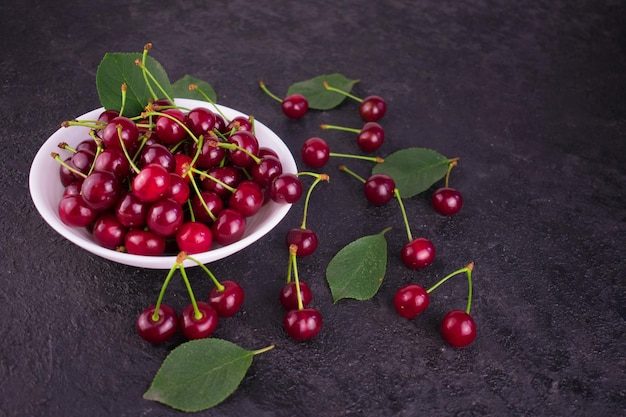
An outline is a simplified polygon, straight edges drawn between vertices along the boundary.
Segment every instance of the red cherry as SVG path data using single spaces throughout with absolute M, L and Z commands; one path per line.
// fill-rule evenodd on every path
M 185 123 L 192 133 L 198 137 L 202 135 L 205 136 L 212 131 L 215 126 L 216 120 L 215 113 L 208 109 L 203 107 L 198 107 L 190 110 L 185 117 Z
M 93 209 L 85 203 L 81 195 L 70 195 L 62 198 L 59 203 L 58 208 L 59 217 L 64 224 L 73 227 L 86 227 L 93 223 L 96 219 L 99 212 Z
M 285 309 L 290 310 L 294 310 L 298 309 L 298 302 L 296 285 L 297 284 L 293 281 L 284 286 L 281 290 L 279 296 L 279 300 L 281 304 Z M 304 282 L 300 280 L 299 282 L 300 292 L 302 303 L 304 307 L 308 306 L 312 300 L 312 293 L 308 285 Z
M 270 185 L 269 190 L 269 196 L 274 202 L 291 204 L 297 202 L 301 196 L 303 189 L 302 184 L 298 177 L 294 174 L 288 173 L 283 173 L 275 178 Z
M 462 208 L 463 200 L 461 193 L 457 190 L 449 187 L 445 187 L 437 190 L 433 193 L 431 201 L 434 209 L 440 214 L 449 216 L 457 213 Z
M 380 119 L 385 115 L 386 111 L 386 102 L 380 97 L 375 95 L 364 98 L 359 107 L 359 113 L 362 119 L 369 122 L 375 122 Z
M 372 174 L 364 184 L 364 194 L 368 201 L 374 205 L 381 206 L 386 204 L 394 197 L 395 183 L 393 179 L 389 175 L 380 173 L 382 174 Z
M 176 333 L 179 324 L 178 317 L 174 309 L 166 305 L 161 304 L 158 313 L 158 319 L 154 321 L 154 314 L 156 309 L 156 305 L 149 307 L 141 312 L 136 321 L 136 329 L 141 338 L 149 342 L 155 344 L 159 344 L 168 340 Z
M 170 185 L 170 179 L 169 172 L 162 166 L 158 164 L 149 164 L 141 169 L 141 170 L 134 178 L 132 182 L 132 191 L 138 199 L 144 202 L 154 202 L 165 196 L 169 189 Z
M 122 146 L 120 140 L 124 143 L 124 146 L 131 155 L 139 147 L 139 131 L 135 123 L 130 118 L 119 116 L 114 118 L 101 130 L 100 134 L 105 148 L 111 148 L 121 150 Z M 118 127 L 120 128 L 119 133 L 118 132 Z
M 104 212 L 99 216 L 94 225 L 92 232 L 92 236 L 97 243 L 103 247 L 114 250 L 124 244 L 125 236 L 127 232 L 127 228 L 121 224 L 114 213 L 110 212 Z
M 150 206 L 147 215 L 146 223 L 151 232 L 155 234 L 166 238 L 173 237 L 183 224 L 184 220 L 184 215 L 182 206 L 177 202 L 170 198 L 163 198 Z
M 287 312 L 283 320 L 284 327 L 288 335 L 295 340 L 301 341 L 313 338 L 319 334 L 322 328 L 322 317 L 319 311 L 313 308 L 305 308 L 301 310 L 294 309 Z
M 220 317 L 230 317 L 236 314 L 244 302 L 244 292 L 241 286 L 237 283 L 233 281 L 222 281 L 221 283 L 224 287 L 224 289 L 220 291 L 215 286 L 210 293 L 208 302 L 216 311 Z
M 476 325 L 472 317 L 464 311 L 458 310 L 451 310 L 443 319 L 441 326 L 441 334 L 444 340 L 449 344 L 455 347 L 464 347 L 472 343 L 476 336 Z
M 81 194 L 85 203 L 95 210 L 102 211 L 115 206 L 122 192 L 121 184 L 112 172 L 106 171 L 97 171 L 90 174 L 83 180 L 81 188 Z
M 283 99 L 281 104 L 281 108 L 283 112 L 286 116 L 290 118 L 297 119 L 302 118 L 307 112 L 309 107 L 307 98 L 302 95 L 298 94 L 292 94 Z
M 237 211 L 230 208 L 226 208 L 221 211 L 217 217 L 211 228 L 213 233 L 214 241 L 224 246 L 235 242 L 241 239 L 245 231 L 246 221 L 245 217 Z
M 212 233 L 209 227 L 203 223 L 197 222 L 185 222 L 176 233 L 175 239 L 179 249 L 188 253 L 189 254 L 195 254 L 209 251 L 211 248 L 213 240 Z
M 165 250 L 166 243 L 165 239 L 149 231 L 141 229 L 130 229 L 125 237 L 125 245 L 126 249 L 129 254 L 151 256 L 159 256 L 163 254 Z
M 297 250 L 296 255 L 299 257 L 303 257 L 311 255 L 316 249 L 318 245 L 317 234 L 310 229 L 293 228 L 288 231 L 286 238 L 286 244 L 288 249 L 292 244 L 297 246 Z
M 187 137 L 187 132 L 183 126 L 185 120 L 185 116 L 181 110 L 173 108 L 163 110 L 162 113 L 169 115 L 167 116 L 161 115 L 157 117 L 154 130 L 158 139 L 163 143 L 169 145 L 173 145 L 177 144 Z
M 243 180 L 237 187 L 230 197 L 228 203 L 229 207 L 237 211 L 247 218 L 257 213 L 262 206 L 264 201 L 264 194 L 262 188 L 257 182 L 248 180 Z
M 180 325 L 183 335 L 190 340 L 210 337 L 218 326 L 218 315 L 214 308 L 207 303 L 203 302 L 197 302 L 196 305 L 202 317 L 196 317 L 194 309 L 192 304 L 189 305 L 182 311 L 180 319 Z
M 381 125 L 375 122 L 367 122 L 363 127 L 357 137 L 357 144 L 359 148 L 366 152 L 373 152 L 380 148 L 384 142 L 385 134 L 383 129 Z
M 425 238 L 416 238 L 403 246 L 401 253 L 402 260 L 406 266 L 412 269 L 422 269 L 429 265 L 434 261 L 435 255 L 435 248 L 431 241 Z
M 411 320 L 427 309 L 430 299 L 428 292 L 421 286 L 414 284 L 408 284 L 397 291 L 394 297 L 394 306 L 398 314 Z
M 328 144 L 322 139 L 318 137 L 311 137 L 304 142 L 301 149 L 301 156 L 304 163 L 313 168 L 321 168 L 327 163 L 330 157 L 330 152 Z

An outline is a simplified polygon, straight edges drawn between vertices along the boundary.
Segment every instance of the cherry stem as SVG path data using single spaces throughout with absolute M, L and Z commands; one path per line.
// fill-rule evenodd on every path
M 183 279 L 189 295 L 194 312 L 194 316 L 196 320 L 200 320 L 203 316 L 202 312 L 198 308 L 197 303 L 183 264 L 184 259 L 188 258 L 187 253 L 182 250 L 177 256 L 176 261 L 179 265 L 180 272 Z
M 364 101 L 360 98 L 338 88 L 330 86 L 328 82 L 324 81 L 323 84 L 326 90 L 336 92 L 344 95 L 361 103 Z
M 58 153 L 52 152 L 50 155 L 58 162 L 63 166 L 72 172 L 84 178 L 87 178 L 87 175 L 79 171 L 70 165 L 63 161 Z
M 329 155 L 335 157 L 342 157 L 355 159 L 359 159 L 373 162 L 378 163 L 383 163 L 384 161 L 385 160 L 381 157 L 375 156 L 377 157 L 366 156 L 362 155 L 348 154 L 329 152 Z
M 158 311 L 159 313 L 160 306 L 164 297 L 166 289 L 174 273 L 179 266 L 178 259 L 177 259 L 170 269 L 162 286 L 155 306 L 155 310 L 152 316 L 152 320 L 155 322 L 159 320 L 160 317 Z
M 211 98 L 199 87 L 195 84 L 190 84 L 188 88 L 191 91 L 196 91 L 203 96 L 206 101 L 213 105 L 213 106 L 226 122 L 227 123 L 231 122 Z
M 183 172 L 184 170 L 183 177 L 188 176 L 194 190 L 198 196 L 201 204 L 206 211 L 210 218 L 214 221 L 216 220 L 216 216 L 212 212 L 207 205 L 193 177 L 192 172 L 196 172 L 202 175 L 209 177 L 217 182 L 218 181 L 224 186 L 227 187 L 227 185 L 218 180 L 203 172 L 191 167 L 187 162 L 183 166 Z
M 101 129 L 106 126 L 106 122 L 95 120 L 79 120 L 73 119 L 75 120 L 66 120 L 61 123 L 61 127 L 66 128 L 72 126 L 78 126 L 87 127 L 93 129 Z
M 129 162 L 129 164 L 135 173 L 139 173 L 140 169 L 138 168 L 134 162 L 134 158 L 131 158 L 125 145 L 124 140 L 123 142 L 122 137 L 121 130 L 122 132 L 122 127 L 119 123 L 116 127 L 117 129 L 118 136 L 120 143 L 120 145 L 124 154 Z
M 361 130 L 354 128 L 345 127 L 333 125 L 325 124 L 321 124 L 320 127 L 325 130 L 330 129 L 346 131 L 354 133 L 358 133 L 357 134 L 361 132 Z
M 438 282 L 431 287 L 425 292 L 429 293 L 429 294 L 445 282 L 454 276 L 462 273 L 466 273 L 468 281 L 468 297 L 466 309 L 466 313 L 469 314 L 470 312 L 471 305 L 473 293 L 472 284 L 472 280 L 471 276 L 474 266 L 474 262 L 470 262 L 469 264 L 464 267 L 457 270 L 447 275 Z
M 211 175 L 204 171 L 199 170 L 196 168 L 190 166 L 186 172 L 192 172 L 196 173 L 202 177 L 207 178 L 215 182 L 231 192 L 235 192 L 237 190 L 236 189 L 215 177 Z
M 302 297 L 300 289 L 300 285 L 297 266 L 297 245 L 291 244 L 289 247 L 290 258 L 290 262 L 293 268 L 294 279 L 296 288 L 296 294 L 297 298 L 298 310 L 303 310 L 304 308 Z
M 98 157 L 101 153 L 103 150 L 102 143 L 101 139 L 94 139 L 94 140 L 96 144 L 96 152 L 93 161 L 87 174 L 88 175 L 92 173 L 95 167 L 95 163 Z
M 210 146 L 214 146 L 224 148 L 230 150 L 239 150 L 247 154 L 257 165 L 261 162 L 260 158 L 251 152 L 234 143 L 221 142 L 214 139 L 207 142 Z
M 349 174 L 363 183 L 366 183 L 366 180 L 364 178 L 352 171 L 344 165 L 341 165 L 337 168 L 341 171 L 345 172 Z
M 158 116 L 162 116 L 167 118 L 179 124 L 188 134 L 193 140 L 196 144 L 199 140 L 191 131 L 184 122 L 173 116 L 169 114 L 157 111 L 150 111 L 142 113 L 142 117 L 145 118 L 155 115 Z
M 329 176 L 326 174 L 318 174 L 307 172 L 303 172 L 302 174 L 311 174 L 316 178 L 309 188 L 306 195 L 304 204 L 303 213 L 303 218 L 301 226 L 301 229 L 306 229 L 306 222 L 309 203 L 312 192 L 315 187 L 319 182 L 324 181 L 329 181 Z
M 257 350 L 253 351 L 252 354 L 255 355 L 261 354 L 273 349 L 276 346 L 273 344 L 270 345 L 264 348 Z
M 271 97 L 277 101 L 281 102 L 282 104 L 283 100 L 283 99 L 274 94 L 270 91 L 269 90 L 263 81 L 259 81 L 259 85 L 262 90 Z
M 451 161 L 448 166 L 448 169 L 446 173 L 445 180 L 445 187 L 447 188 L 449 185 L 449 179 L 450 173 L 453 167 L 455 167 L 457 164 L 458 159 L 459 158 L 451 160 Z
M 404 205 L 398 188 L 394 188 L 394 194 L 396 197 L 398 201 L 402 214 L 403 219 L 404 221 L 408 239 L 409 243 L 413 240 L 412 235 L 410 228 L 408 219 Z
M 119 112 L 119 116 L 122 116 L 125 106 L 127 94 L 127 85 L 124 81 L 121 86 L 121 104 Z
M 210 277 L 218 291 L 220 292 L 224 291 L 225 287 L 220 283 L 212 272 L 201 262 L 195 258 L 191 256 L 187 256 L 187 260 L 188 259 L 194 262 L 204 270 L 206 274 Z
M 145 83 L 147 86 L 154 100 L 155 100 L 159 99 L 152 87 L 148 80 L 147 71 L 145 70 L 145 66 L 146 58 L 148 54 L 148 51 L 151 49 L 152 45 L 151 43 L 147 43 L 144 47 L 142 55 L 141 66 L 142 70 L 142 74 L 144 78 Z

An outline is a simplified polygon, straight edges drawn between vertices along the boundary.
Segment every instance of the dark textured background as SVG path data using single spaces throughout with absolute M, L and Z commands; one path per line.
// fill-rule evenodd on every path
M 279 95 L 293 82 L 336 71 L 361 80 L 353 92 L 358 95 L 380 94 L 388 101 L 388 113 L 381 122 L 388 133 L 383 155 L 408 146 L 426 146 L 462 161 L 450 180 L 465 196 L 465 208 L 453 219 L 434 215 L 426 193 L 406 201 L 413 234 L 429 237 L 439 250 L 435 263 L 421 272 L 408 271 L 396 256 L 406 239 L 398 207 L 368 208 L 353 180 L 336 171 L 337 160 L 326 166 L 332 182 L 318 186 L 312 198 L 308 224 L 320 234 L 320 250 L 299 264 L 301 277 L 312 285 L 315 305 L 324 315 L 324 329 L 318 338 L 302 344 L 287 339 L 281 326 L 283 311 L 276 299 L 286 268 L 284 233 L 301 221 L 299 204 L 270 235 L 237 255 L 210 265 L 218 278 L 239 280 L 248 296 L 238 316 L 222 321 L 215 335 L 253 350 L 275 342 L 275 350 L 257 357 L 236 393 L 205 416 L 614 416 L 626 413 L 625 331 L 626 156 L 626 3 L 619 1 L 315 1 L 144 2 L 134 1 L 44 2 L 30 0 L 0 4 L 0 114 L 2 234 L 0 300 L 0 416 L 172 416 L 182 414 L 141 397 L 166 354 L 182 339 L 157 348 L 144 343 L 134 332 L 135 315 L 155 301 L 164 276 L 162 272 L 122 266 L 95 257 L 61 238 L 37 215 L 27 187 L 29 165 L 40 144 L 65 120 L 100 106 L 95 87 L 95 70 L 105 52 L 139 52 L 147 41 L 155 44 L 151 54 L 164 65 L 173 81 L 187 73 L 212 83 L 222 104 L 250 113 L 276 131 L 295 152 L 308 136 L 323 135 L 337 152 L 356 152 L 354 143 L 339 132 L 322 132 L 319 123 L 360 126 L 356 104 L 350 101 L 330 112 L 312 112 L 299 122 L 285 119 L 278 106 L 257 87 L 261 78 Z M 328 260 L 346 243 L 390 226 L 388 272 L 378 294 L 371 300 L 333 303 L 323 274 Z M 465 306 L 466 284 L 460 278 L 434 293 L 430 309 L 413 322 L 398 317 L 391 303 L 394 292 L 407 281 L 428 285 L 471 260 L 475 261 L 473 314 L 479 335 L 470 347 L 454 350 L 441 341 L 437 328 L 446 310 Z M 166 299 L 178 309 L 189 303 L 181 281 L 175 280 Z M 198 295 L 211 289 L 198 268 L 189 271 Z M 367 173 L 369 164 L 353 162 L 352 169 Z

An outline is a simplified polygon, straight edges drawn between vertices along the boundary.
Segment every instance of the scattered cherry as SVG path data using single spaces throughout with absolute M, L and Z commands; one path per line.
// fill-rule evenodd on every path
M 316 234 L 313 230 L 306 228 L 293 228 L 288 231 L 286 238 L 286 244 L 288 248 L 292 245 L 296 245 L 297 249 L 296 256 L 302 257 L 309 256 L 316 251 L 318 244 L 318 239 Z
M 176 233 L 175 239 L 179 249 L 190 254 L 202 253 L 211 250 L 213 239 L 211 229 L 204 223 L 193 221 L 189 222 L 185 222 Z
M 174 309 L 164 304 L 160 304 L 158 314 L 155 314 L 156 310 L 156 305 L 147 308 L 141 312 L 136 321 L 136 329 L 140 337 L 149 342 L 154 344 L 158 344 L 168 341 L 176 332 L 179 325 L 179 320 L 177 314 Z
M 269 196 L 274 202 L 291 204 L 297 202 L 301 196 L 302 192 L 302 184 L 297 175 L 289 173 L 283 173 L 275 178 L 270 185 L 269 190 Z
M 428 292 L 421 286 L 414 284 L 408 284 L 398 290 L 394 297 L 394 306 L 398 314 L 408 319 L 412 319 L 416 317 L 421 313 L 426 310 L 430 302 L 430 298 Z
M 192 340 L 196 339 L 207 338 L 211 336 L 217 327 L 218 323 L 218 314 L 212 306 L 204 302 L 197 302 L 196 305 L 199 314 L 196 314 L 193 303 L 184 308 L 181 314 L 180 321 L 180 326 L 183 334 L 187 339 Z
M 461 193 L 456 189 L 448 187 L 440 188 L 435 191 L 432 196 L 432 206 L 440 214 L 448 216 L 453 215 L 460 211 L 463 203 L 463 199 Z
M 455 347 L 464 347 L 472 343 L 476 336 L 476 325 L 472 317 L 467 312 L 459 310 L 453 310 L 445 315 L 441 325 L 441 334 L 444 340 L 449 344 Z
M 402 260 L 406 266 L 412 269 L 421 269 L 431 264 L 435 258 L 435 248 L 431 241 L 425 238 L 416 238 L 404 245 L 401 252 L 401 256 Z
M 271 92 L 263 81 L 259 81 L 259 85 L 264 92 L 277 101 L 281 103 L 281 111 L 288 117 L 294 119 L 302 118 L 308 112 L 309 104 L 307 98 L 300 94 L 292 94 L 282 99 Z
M 376 95 L 369 96 L 364 99 L 355 96 L 350 93 L 334 87 L 331 87 L 326 81 L 323 84 L 327 90 L 336 92 L 344 95 L 359 102 L 359 113 L 362 119 L 369 122 L 376 122 L 384 116 L 386 112 L 386 102 L 380 97 Z
M 287 312 L 284 318 L 284 326 L 288 335 L 295 340 L 301 341 L 313 338 L 320 333 L 322 326 L 322 317 L 320 312 L 313 308 L 306 308 L 302 309 L 295 309 Z
M 208 302 L 216 311 L 219 317 L 230 317 L 236 314 L 244 302 L 244 292 L 241 286 L 237 283 L 233 281 L 221 281 L 221 289 L 216 286 L 210 291 Z
M 383 144 L 385 137 L 385 132 L 381 125 L 375 122 L 368 122 L 360 129 L 324 124 L 320 125 L 322 129 L 334 129 L 352 132 L 357 134 L 356 142 L 360 149 L 366 152 L 373 152 L 379 149 Z
M 297 286 L 299 285 L 294 282 L 288 282 L 281 290 L 279 296 L 279 300 L 281 304 L 285 309 L 289 310 L 293 310 L 298 308 L 298 303 Z M 304 307 L 308 306 L 312 300 L 312 293 L 308 285 L 304 281 L 299 281 L 300 293 L 301 300 Z

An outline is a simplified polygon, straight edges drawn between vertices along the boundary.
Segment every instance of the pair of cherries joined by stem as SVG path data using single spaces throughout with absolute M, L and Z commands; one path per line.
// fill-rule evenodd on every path
M 440 286 L 454 276 L 465 273 L 467 277 L 468 285 L 468 290 L 467 305 L 465 310 L 451 310 L 444 317 L 441 323 L 440 329 L 441 335 L 446 342 L 452 346 L 457 347 L 465 347 L 472 343 L 476 337 L 476 325 L 474 320 L 470 314 L 470 310 L 472 301 L 472 272 L 475 264 L 471 263 L 468 265 L 449 274 L 427 290 L 421 286 L 416 284 L 409 284 L 404 286 L 397 291 L 394 297 L 393 303 L 398 314 L 409 319 L 413 319 L 426 310 L 430 303 L 430 294 Z
M 149 342 L 155 344 L 163 343 L 172 338 L 180 328 L 184 337 L 190 340 L 210 337 L 216 329 L 218 325 L 219 318 L 231 317 L 238 312 L 244 301 L 244 292 L 241 286 L 234 281 L 218 281 L 213 273 L 204 265 L 184 252 L 180 252 L 174 264 L 168 273 L 160 291 L 156 304 L 143 310 L 136 319 L 136 329 L 140 337 Z M 207 301 L 196 301 L 192 288 L 183 264 L 185 259 L 191 260 L 200 266 L 213 282 L 214 287 L 210 292 Z M 191 303 L 183 309 L 180 315 L 171 307 L 162 302 L 168 285 L 176 270 L 179 270 L 187 288 Z

